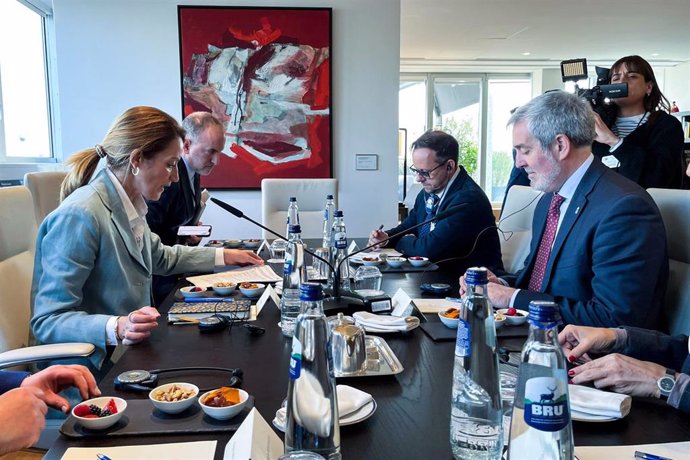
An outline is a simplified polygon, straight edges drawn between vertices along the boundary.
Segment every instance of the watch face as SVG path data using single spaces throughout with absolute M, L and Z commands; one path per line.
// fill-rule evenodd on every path
M 663 376 L 658 382 L 658 385 L 661 391 L 665 392 L 667 393 L 671 391 L 675 385 L 675 380 L 671 377 L 667 376 Z

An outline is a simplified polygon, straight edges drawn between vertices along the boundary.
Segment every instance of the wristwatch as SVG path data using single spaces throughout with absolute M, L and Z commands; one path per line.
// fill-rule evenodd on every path
M 675 378 L 676 372 L 670 369 L 666 369 L 666 374 L 657 380 L 657 385 L 660 391 L 660 399 L 667 400 L 676 383 L 676 379 Z

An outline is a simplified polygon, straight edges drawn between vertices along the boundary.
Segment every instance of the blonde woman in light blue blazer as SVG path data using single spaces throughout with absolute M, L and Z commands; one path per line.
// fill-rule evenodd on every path
M 117 119 L 101 144 L 74 154 L 67 162 L 73 167 L 62 185 L 62 204 L 44 220 L 38 231 L 32 292 L 33 315 L 31 321 L 32 332 L 39 343 L 74 342 L 92 342 L 98 349 L 91 359 L 92 364 L 99 368 L 107 355 L 107 348 L 122 343 L 126 345 L 137 343 L 147 338 L 160 316 L 151 301 L 152 274 L 165 275 L 187 272 L 210 272 L 218 265 L 258 265 L 264 262 L 251 251 L 163 245 L 156 234 L 151 233 L 146 222 L 146 200 L 158 200 L 165 187 L 178 180 L 177 165 L 181 155 L 184 131 L 172 117 L 153 107 L 135 107 L 128 110 Z M 92 177 L 101 159 L 106 166 Z

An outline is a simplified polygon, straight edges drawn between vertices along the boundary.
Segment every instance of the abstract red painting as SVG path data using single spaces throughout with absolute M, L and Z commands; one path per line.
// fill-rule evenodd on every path
M 262 178 L 332 178 L 331 99 L 331 44 L 332 10 L 327 8 L 199 7 L 178 6 L 182 84 L 183 115 L 200 110 L 213 113 L 225 125 L 226 145 L 219 163 L 208 176 L 201 176 L 202 186 L 210 188 L 239 189 L 258 189 Z

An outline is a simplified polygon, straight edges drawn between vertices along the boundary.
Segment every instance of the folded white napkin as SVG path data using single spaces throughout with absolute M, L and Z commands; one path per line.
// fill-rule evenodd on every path
M 620 394 L 583 386 L 570 384 L 569 391 L 570 406 L 572 410 L 588 414 L 599 415 L 618 418 L 624 418 L 629 412 L 631 407 L 632 399 L 629 395 Z
M 362 408 L 374 399 L 370 394 L 347 385 L 337 385 L 336 387 L 338 402 L 339 419 L 342 419 Z M 277 411 L 273 422 L 276 427 L 284 431 L 286 419 L 286 408 L 282 407 Z
M 340 418 L 346 417 L 360 409 L 365 405 L 371 402 L 373 399 L 372 395 L 350 386 L 344 385 L 337 385 L 336 387 L 338 402 L 339 419 Z
M 361 311 L 353 314 L 356 324 L 360 325 L 369 331 L 379 331 L 383 332 L 394 331 L 408 331 L 418 326 L 419 322 L 418 318 L 412 317 L 402 317 L 378 315 L 369 312 Z

